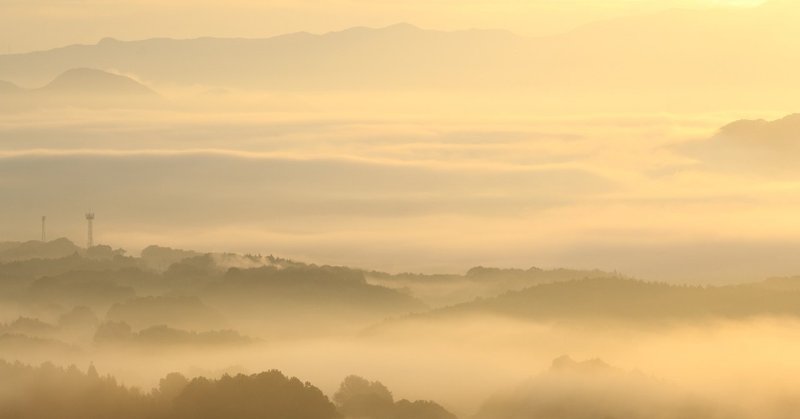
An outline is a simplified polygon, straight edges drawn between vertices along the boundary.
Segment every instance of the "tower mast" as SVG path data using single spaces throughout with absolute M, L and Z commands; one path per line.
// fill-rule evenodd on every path
M 85 214 L 85 217 L 87 221 L 88 232 L 87 243 L 87 248 L 89 248 L 93 247 L 93 220 L 95 219 L 95 215 L 93 212 L 89 212 Z
M 46 216 L 42 216 L 41 219 L 41 240 L 42 242 L 46 242 Z

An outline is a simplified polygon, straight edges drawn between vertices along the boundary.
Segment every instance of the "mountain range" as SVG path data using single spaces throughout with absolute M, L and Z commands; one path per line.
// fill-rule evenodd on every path
M 643 92 L 659 91 L 661 100 L 697 100 L 704 96 L 749 100 L 772 97 L 798 84 L 796 75 L 800 68 L 800 31 L 796 23 L 800 10 L 793 2 L 772 1 L 754 9 L 671 10 L 655 14 L 597 22 L 555 37 L 527 38 L 503 31 L 471 30 L 448 32 L 422 29 L 406 23 L 375 29 L 361 27 L 318 35 L 302 32 L 261 39 L 223 38 L 171 39 L 164 38 L 124 41 L 106 38 L 94 45 L 73 45 L 45 51 L 0 56 L 0 78 L 24 86 L 40 85 L 69 69 L 86 67 L 133 75 L 151 85 L 195 85 L 292 91 L 373 89 L 388 90 L 415 89 L 525 89 L 538 95 L 599 92 L 640 97 Z M 728 91 L 735 84 L 736 96 Z

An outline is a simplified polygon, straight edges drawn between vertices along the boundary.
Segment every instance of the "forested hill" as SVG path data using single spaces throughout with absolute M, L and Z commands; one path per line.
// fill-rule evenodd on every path
M 419 317 L 438 318 L 458 317 L 471 314 L 491 314 L 529 320 L 592 320 L 612 319 L 639 322 L 668 320 L 721 318 L 736 319 L 760 316 L 800 316 L 800 291 L 765 286 L 773 281 L 743 285 L 719 286 L 697 286 L 673 285 L 613 277 L 604 277 L 551 283 L 534 286 L 520 291 L 514 291 L 492 298 L 481 299 L 440 309 Z

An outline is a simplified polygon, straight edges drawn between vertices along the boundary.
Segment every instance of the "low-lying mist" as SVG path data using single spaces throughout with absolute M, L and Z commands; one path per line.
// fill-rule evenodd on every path
M 354 336 L 281 340 L 272 342 L 196 343 L 127 342 L 123 345 L 99 345 L 90 351 L 31 353 L 29 347 L 3 348 L 3 357 L 36 364 L 57 358 L 63 365 L 74 363 L 84 368 L 92 361 L 97 368 L 116 377 L 120 382 L 147 390 L 156 386 L 160 377 L 176 371 L 188 376 L 220 377 L 224 374 L 249 374 L 275 369 L 311 382 L 332 396 L 343 377 L 354 374 L 382 381 L 399 398 L 434 400 L 464 418 L 479 412 L 485 418 L 518 417 L 520 413 L 538 414 L 550 410 L 555 418 L 577 418 L 587 414 L 633 412 L 630 417 L 646 417 L 656 407 L 664 417 L 715 417 L 778 418 L 798 413 L 790 402 L 797 394 L 798 382 L 785 372 L 798 366 L 797 320 L 769 318 L 737 322 L 711 322 L 700 325 L 679 325 L 642 330 L 616 326 L 583 328 L 483 317 L 432 323 L 410 323 L 400 330 L 389 330 L 377 336 Z M 578 361 L 599 358 L 614 367 L 613 371 L 587 369 L 566 374 L 550 367 L 553 360 L 567 354 Z M 686 409 L 700 413 L 690 416 Z
M 0 225 L 0 236 L 20 241 L 38 234 L 38 216 L 47 214 L 52 237 L 82 238 L 85 234 L 82 215 L 89 207 L 97 213 L 97 239 L 136 251 L 154 243 L 205 251 L 274 253 L 300 259 L 393 272 L 461 273 L 474 266 L 597 268 L 655 280 L 728 283 L 797 273 L 800 265 L 791 255 L 800 238 L 793 220 L 796 171 L 786 170 L 776 174 L 764 169 L 786 161 L 777 141 L 750 142 L 764 152 L 736 148 L 744 143 L 715 133 L 735 119 L 781 116 L 775 113 L 734 111 L 693 114 L 600 113 L 592 111 L 570 113 L 546 112 L 532 116 L 525 104 L 501 101 L 493 108 L 480 93 L 473 99 L 437 101 L 434 94 L 419 92 L 398 98 L 385 92 L 367 96 L 374 104 L 341 92 L 300 95 L 310 107 L 292 107 L 289 98 L 256 96 L 250 105 L 228 107 L 228 101 L 188 97 L 185 102 L 209 105 L 199 108 L 170 104 L 163 107 L 88 109 L 78 106 L 0 113 L 0 193 L 8 197 L 6 217 L 30 221 Z M 770 138 L 784 132 L 766 126 L 756 137 Z M 739 155 L 765 156 L 755 164 L 742 164 Z M 405 112 L 421 101 L 431 108 L 421 113 Z M 452 101 L 477 108 L 471 111 L 454 109 Z
M 564 33 L 535 38 L 493 29 L 438 30 L 435 22 L 452 29 L 468 20 L 497 22 L 513 15 L 514 27 L 540 20 L 587 21 L 593 16 L 670 8 L 679 0 L 537 2 L 391 2 L 319 1 L 227 2 L 217 15 L 211 2 L 97 1 L 36 1 L 4 0 L 0 22 L 50 22 L 21 28 L 47 34 L 7 45 L 10 52 L 51 39 L 88 39 L 115 25 L 101 40 L 32 52 L 0 54 L 0 419 L 800 419 L 800 335 L 800 172 L 798 166 L 800 114 L 792 114 L 800 66 L 800 6 L 789 0 L 754 1 L 680 0 L 687 8 L 597 22 Z M 264 38 L 240 38 L 296 25 L 300 13 L 309 31 Z M 163 11 L 185 21 L 164 29 Z M 360 26 L 315 32 L 358 20 Z M 423 22 L 388 24 L 424 15 Z M 286 20 L 265 30 L 264 22 Z
M 228 386 L 267 386 L 295 376 L 313 385 L 296 391 L 321 391 L 320 408 L 349 417 L 438 418 L 517 418 L 651 417 L 678 418 L 785 418 L 798 413 L 794 399 L 800 382 L 785 372 L 799 366 L 800 284 L 797 278 L 778 278 L 738 285 L 716 286 L 672 285 L 642 281 L 602 271 L 474 268 L 462 275 L 393 274 L 348 267 L 320 266 L 272 256 L 205 253 L 151 246 L 135 258 L 104 245 L 85 249 L 62 239 L 50 242 L 4 243 L 0 248 L 0 284 L 3 288 L 0 327 L 0 359 L 36 366 L 49 362 L 40 370 L 14 365 L 15 374 L 32 374 L 26 383 L 49 380 L 44 391 L 56 391 L 71 380 L 83 380 L 78 388 L 110 385 L 92 381 L 95 371 L 114 377 L 114 391 L 141 411 L 131 417 L 157 417 L 180 408 L 180 399 L 201 390 L 214 408 L 227 409 L 236 399 L 224 395 Z M 192 387 L 163 396 L 165 376 Z M 9 389 L 0 411 L 21 402 Z M 248 408 L 279 412 L 281 404 Z M 358 396 L 343 403 L 342 387 Z M 51 364 L 68 369 L 63 379 Z M 51 394 L 47 400 L 73 406 Z M 76 378 L 81 371 L 90 371 L 86 378 Z

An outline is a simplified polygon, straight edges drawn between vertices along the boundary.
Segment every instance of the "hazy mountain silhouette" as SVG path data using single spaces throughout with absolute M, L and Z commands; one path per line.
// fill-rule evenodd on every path
M 27 357 L 45 357 L 45 359 L 56 359 L 70 353 L 74 354 L 81 350 L 77 347 L 56 339 L 35 337 L 14 333 L 0 333 L 0 356 L 7 357 L 13 357 L 23 354 Z
M 308 89 L 319 88 L 370 87 L 393 88 L 424 84 L 432 86 L 448 79 L 461 79 L 463 74 L 475 82 L 474 71 L 465 70 L 497 64 L 497 53 L 506 53 L 509 46 L 523 45 L 522 39 L 507 32 L 474 30 L 453 32 L 423 30 L 409 24 L 401 24 L 379 29 L 358 28 L 318 35 L 301 32 L 263 39 L 207 38 L 180 40 L 160 38 L 128 42 L 105 38 L 95 45 L 74 45 L 47 51 L 0 56 L 0 77 L 26 84 L 40 84 L 71 68 L 85 67 L 114 70 L 135 74 L 145 80 L 161 83 L 200 84 L 271 88 L 275 89 L 296 88 Z
M 736 145 L 758 148 L 770 148 L 782 151 L 789 150 L 800 151 L 800 139 L 797 134 L 800 127 L 800 114 L 792 114 L 773 121 L 761 119 L 755 120 L 739 120 L 722 127 L 717 135 L 717 139 Z
M 468 270 L 465 275 L 444 274 L 432 275 L 404 273 L 391 275 L 379 272 L 370 272 L 366 273 L 367 278 L 370 283 L 410 293 L 433 307 L 440 307 L 469 301 L 482 297 L 492 297 L 508 291 L 521 290 L 534 285 L 587 278 L 608 277 L 615 275 L 597 270 L 585 270 L 557 269 L 547 270 L 534 267 L 527 269 L 502 269 L 478 266 Z
M 109 310 L 106 316 L 108 320 L 128 323 L 137 329 L 157 325 L 196 330 L 202 330 L 217 329 L 226 325 L 224 317 L 215 310 L 196 298 L 188 297 L 156 297 L 151 296 L 128 300 L 123 303 L 114 304 Z
M 754 9 L 722 8 L 699 10 L 672 10 L 660 13 L 597 22 L 558 36 L 527 38 L 500 31 L 474 30 L 450 32 L 425 30 L 405 23 L 378 29 L 356 28 L 318 35 L 301 32 L 263 39 L 205 38 L 179 40 L 159 38 L 136 41 L 121 41 L 107 38 L 94 45 L 73 45 L 46 51 L 0 56 L 0 78 L 24 85 L 40 84 L 71 68 L 90 67 L 132 74 L 153 83 L 261 88 L 277 90 L 447 88 L 467 89 L 492 87 L 536 89 L 540 94 L 563 93 L 614 92 L 616 96 L 657 90 L 665 95 L 660 98 L 677 104 L 679 93 L 693 92 L 695 102 L 700 91 L 710 100 L 756 100 L 761 97 L 784 97 L 771 94 L 799 84 L 795 76 L 800 69 L 800 44 L 794 42 L 800 35 L 796 21 L 800 14 L 797 4 L 772 2 Z M 734 83 L 738 86 L 735 96 L 727 87 Z
M 611 366 L 599 359 L 575 361 L 566 355 L 555 359 L 548 370 L 530 379 L 511 390 L 498 393 L 485 402 L 475 418 L 482 419 L 555 418 L 562 419 L 608 418 L 706 419 L 713 418 L 740 418 L 746 416 L 714 402 L 674 388 L 664 382 L 637 372 L 628 372 Z
M 99 344 L 130 345 L 172 346 L 179 345 L 241 345 L 254 342 L 251 338 L 244 336 L 233 330 L 218 330 L 198 332 L 173 328 L 163 325 L 149 327 L 136 332 L 127 323 L 121 322 L 108 322 L 99 326 L 94 336 L 94 341 Z
M 793 114 L 771 121 L 760 119 L 754 120 L 746 119 L 735 121 L 724 126 L 713 136 L 709 139 L 681 144 L 676 147 L 679 151 L 696 158 L 704 164 L 717 169 L 729 170 L 733 172 L 752 171 L 768 174 L 793 173 L 798 172 L 797 157 L 800 152 L 800 139 L 797 134 L 800 130 L 800 114 Z
M 37 91 L 53 94 L 107 95 L 112 96 L 130 96 L 155 95 L 155 92 L 142 84 L 128 77 L 99 70 L 87 68 L 78 68 L 68 70 Z
M 640 323 L 720 319 L 738 319 L 769 315 L 800 316 L 800 293 L 749 285 L 713 286 L 696 286 L 672 285 L 620 278 L 592 278 L 579 280 L 538 285 L 519 291 L 512 291 L 494 298 L 478 299 L 474 301 L 432 311 L 412 318 L 426 319 L 462 317 L 466 315 L 497 315 L 537 321 L 618 321 Z
M 0 325 L 0 332 L 14 334 L 20 334 L 32 337 L 49 337 L 57 331 L 57 327 L 44 322 L 38 319 L 23 317 L 19 317 L 12 322 Z
M 783 277 L 769 278 L 760 283 L 754 285 L 754 286 L 783 291 L 789 291 L 793 292 L 800 291 L 800 276 L 793 276 L 791 277 Z
M 30 89 L 21 88 L 11 83 L 0 81 L 0 110 L 24 110 L 45 107 L 78 106 L 90 108 L 112 106 L 118 108 L 134 107 L 145 105 L 153 105 L 159 97 L 153 90 L 129 77 L 95 69 L 85 68 L 75 68 L 64 71 L 44 86 Z

